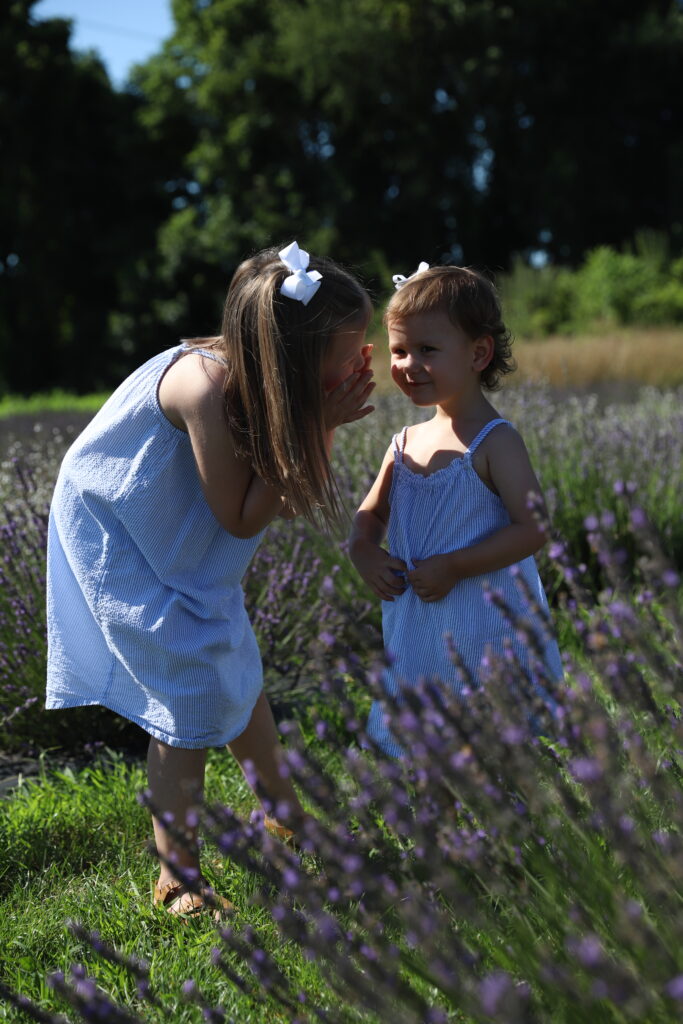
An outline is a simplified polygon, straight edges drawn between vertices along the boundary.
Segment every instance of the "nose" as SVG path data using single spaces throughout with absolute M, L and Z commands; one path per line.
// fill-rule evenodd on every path
M 413 369 L 420 366 L 420 360 L 416 357 L 414 353 L 408 352 L 401 356 L 399 361 L 403 369 L 408 372 Z

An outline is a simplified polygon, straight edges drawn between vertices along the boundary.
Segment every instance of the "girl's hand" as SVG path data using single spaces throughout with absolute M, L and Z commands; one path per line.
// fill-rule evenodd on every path
M 329 430 L 333 430 L 342 424 L 349 423 L 364 417 L 374 411 L 374 406 L 366 405 L 370 395 L 375 386 L 370 365 L 369 355 L 366 355 L 365 367 L 360 371 L 353 374 L 332 390 L 326 393 L 324 404 L 325 428 Z
M 457 583 L 459 578 L 455 569 L 454 560 L 454 553 L 435 555 L 426 559 L 414 560 L 415 569 L 407 573 L 407 578 L 414 591 L 421 600 L 429 603 L 438 601 L 445 597 Z
M 403 561 L 392 556 L 379 545 L 364 539 L 356 538 L 350 550 L 350 556 L 358 572 L 376 596 L 383 600 L 390 601 L 404 592 L 406 585 L 404 577 L 407 567 Z

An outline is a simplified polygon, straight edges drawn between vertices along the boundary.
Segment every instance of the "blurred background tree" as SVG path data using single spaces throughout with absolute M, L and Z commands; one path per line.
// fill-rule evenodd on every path
M 105 382 L 107 369 L 118 361 L 109 330 L 109 316 L 119 301 L 119 275 L 122 267 L 146 247 L 154 247 L 156 227 L 164 213 L 154 195 L 154 179 L 143 132 L 135 121 L 139 98 L 114 91 L 100 62 L 93 55 L 75 56 L 68 50 L 69 24 L 61 19 L 34 23 L 30 16 L 33 0 L 12 0 L 0 18 L 0 340 L 0 383 L 6 388 L 26 392 L 60 384 L 83 390 Z
M 30 392 L 61 384 L 79 390 L 108 387 L 145 357 L 183 336 L 216 332 L 228 279 L 240 259 L 257 248 L 296 237 L 310 250 L 327 253 L 356 267 L 378 294 L 393 271 L 410 272 L 419 260 L 467 262 L 500 272 L 535 259 L 576 268 L 590 249 L 628 245 L 643 230 L 658 232 L 672 256 L 680 255 L 683 232 L 681 107 L 683 94 L 683 17 L 679 0 L 468 0 L 173 0 L 175 31 L 156 56 L 137 68 L 124 91 L 113 90 L 98 59 L 70 53 L 68 22 L 32 20 L 33 0 L 11 0 L 0 25 L 0 261 L 0 386 Z

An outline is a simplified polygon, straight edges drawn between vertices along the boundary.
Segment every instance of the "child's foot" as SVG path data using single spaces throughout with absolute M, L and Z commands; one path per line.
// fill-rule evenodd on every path
M 300 853 L 300 847 L 303 831 L 282 824 L 275 818 L 266 815 L 264 819 L 264 828 L 272 835 L 294 850 Z M 305 814 L 296 820 L 298 825 L 306 820 L 314 820 L 310 814 Z
M 264 819 L 264 829 L 276 838 L 281 840 L 284 844 L 293 848 L 297 847 L 297 838 L 295 832 L 286 826 L 279 823 L 276 819 L 266 816 Z
M 157 883 L 154 889 L 153 900 L 154 906 L 163 908 L 167 913 L 172 914 L 185 921 L 209 913 L 218 924 L 226 914 L 234 912 L 235 906 L 224 898 L 214 893 L 212 889 L 203 882 L 200 886 L 198 892 L 194 892 L 184 883 L 175 879 L 171 879 L 162 884 Z

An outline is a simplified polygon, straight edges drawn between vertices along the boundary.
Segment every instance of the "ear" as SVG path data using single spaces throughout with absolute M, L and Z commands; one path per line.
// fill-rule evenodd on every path
M 477 372 L 483 372 L 490 363 L 494 354 L 494 342 L 492 336 L 485 335 L 478 338 L 473 342 L 472 349 L 472 368 Z

